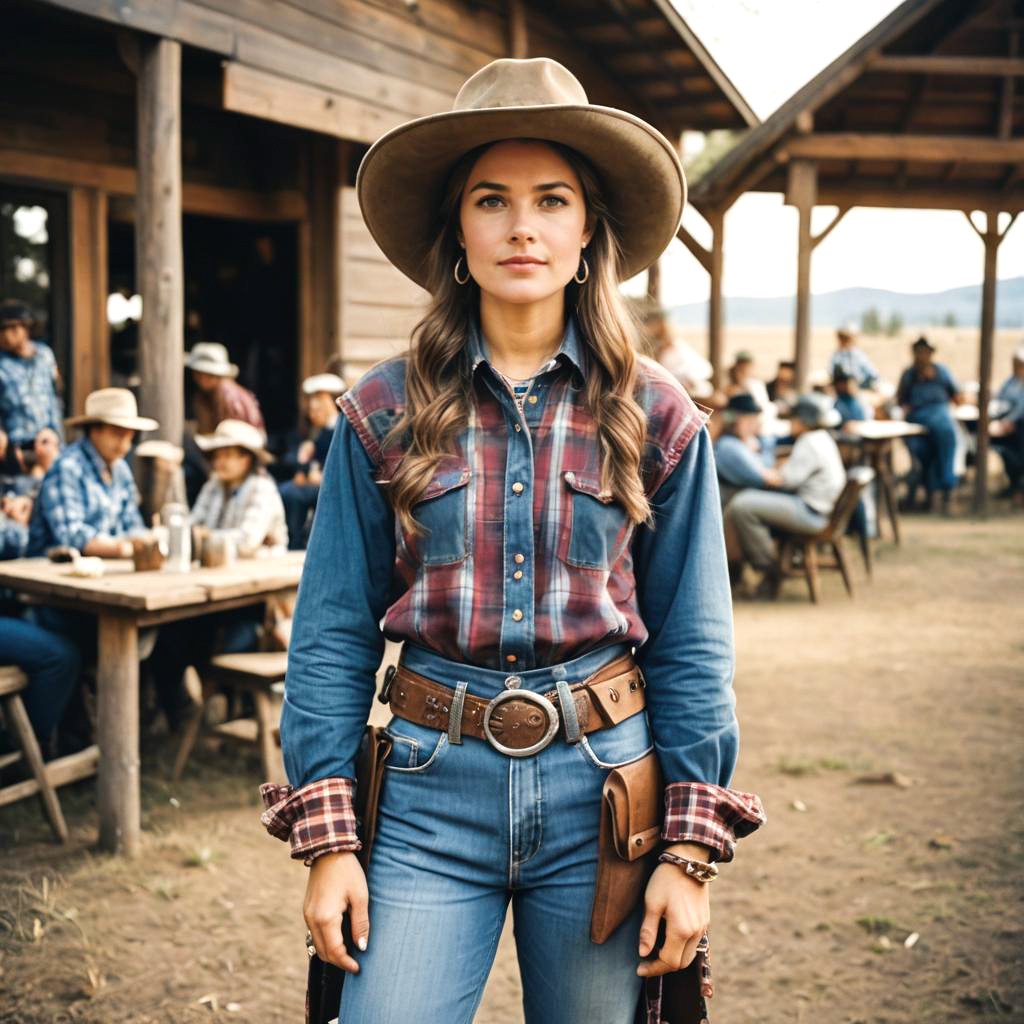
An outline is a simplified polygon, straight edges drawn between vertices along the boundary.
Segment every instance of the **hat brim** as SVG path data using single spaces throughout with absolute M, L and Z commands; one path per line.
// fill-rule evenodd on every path
M 235 378 L 239 373 L 239 369 L 237 365 L 231 364 L 210 363 L 203 360 L 192 362 L 186 360 L 185 365 L 187 369 L 215 376 Z
M 141 432 L 156 430 L 159 425 L 157 421 L 146 417 L 125 417 L 94 415 L 81 415 L 76 417 L 66 418 L 65 427 L 76 427 L 94 424 L 105 424 Z
M 592 163 L 600 176 L 622 251 L 622 280 L 629 279 L 655 262 L 678 231 L 686 198 L 686 184 L 679 158 L 669 141 L 652 126 L 625 111 L 593 105 L 540 105 L 456 111 L 427 116 L 399 126 L 380 138 L 364 156 L 357 177 L 358 200 L 368 229 L 380 248 L 396 267 L 420 286 L 428 289 L 427 256 L 435 237 L 442 191 L 454 165 L 466 153 L 479 146 L 508 139 L 527 138 L 560 143 L 579 152 Z
M 211 452 L 222 448 L 233 447 L 241 448 L 251 454 L 264 464 L 268 464 L 275 461 L 273 456 L 263 448 L 255 448 L 238 440 L 213 436 L 196 435 L 194 439 L 198 447 L 205 452 Z

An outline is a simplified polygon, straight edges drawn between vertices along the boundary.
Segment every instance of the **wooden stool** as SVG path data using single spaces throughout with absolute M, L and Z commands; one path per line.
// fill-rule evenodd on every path
M 221 686 L 226 685 L 251 694 L 256 712 L 255 720 L 242 718 L 226 722 L 210 730 L 228 741 L 259 745 L 264 781 L 285 782 L 286 778 L 280 752 L 278 698 L 283 691 L 287 662 L 287 651 L 273 651 L 218 655 L 202 671 L 202 707 L 186 725 L 172 771 L 172 777 L 176 782 L 180 777 L 203 724 L 203 712 L 208 702 Z
M 12 666 L 0 666 L 0 701 L 6 722 L 16 737 L 21 748 L 21 754 L 15 753 L 0 758 L 0 768 L 4 768 L 24 757 L 33 777 L 0 789 L 0 807 L 21 800 L 38 793 L 45 813 L 58 840 L 63 843 L 68 841 L 68 832 L 55 788 L 95 774 L 99 758 L 99 749 L 95 744 L 74 754 L 45 763 L 22 700 L 19 693 L 28 686 L 28 680 L 19 668 Z

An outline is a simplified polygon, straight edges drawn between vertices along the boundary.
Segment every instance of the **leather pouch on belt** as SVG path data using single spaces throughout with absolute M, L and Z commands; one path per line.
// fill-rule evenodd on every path
M 642 900 L 646 883 L 656 863 L 649 855 L 658 849 L 663 809 L 663 783 L 657 755 L 653 751 L 644 757 L 610 772 L 603 787 L 599 836 L 598 864 L 591 923 L 591 941 L 602 944 Z
M 366 871 L 374 839 L 384 764 L 392 748 L 392 740 L 383 730 L 367 725 L 361 745 L 356 766 L 357 779 L 354 809 L 357 819 L 362 847 L 357 856 Z M 306 1011 L 306 1024 L 330 1024 L 337 1019 L 345 973 L 340 968 L 321 960 L 315 953 L 310 956 L 307 980 Z M 348 950 L 355 949 L 349 926 L 349 918 L 346 913 L 343 922 L 343 937 Z

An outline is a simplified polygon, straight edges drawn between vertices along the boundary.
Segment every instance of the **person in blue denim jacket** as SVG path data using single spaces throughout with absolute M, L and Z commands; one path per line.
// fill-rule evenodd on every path
M 656 979 L 691 963 L 709 921 L 708 890 L 687 873 L 698 862 L 731 860 L 735 841 L 764 820 L 758 797 L 728 789 L 737 755 L 731 610 L 717 483 L 705 417 L 670 374 L 639 356 L 617 284 L 653 263 L 678 228 L 686 190 L 675 150 L 658 132 L 632 115 L 590 105 L 577 79 L 553 60 L 496 60 L 466 82 L 451 113 L 413 120 L 380 139 L 363 159 L 357 184 L 364 219 L 387 258 L 433 296 L 408 353 L 379 364 L 345 395 L 328 457 L 294 618 L 280 736 L 290 785 L 264 785 L 264 824 L 311 867 L 303 911 L 317 954 L 347 971 L 339 1015 L 347 1024 L 472 1020 L 511 901 L 528 1024 L 629 1024 L 646 993 L 645 1020 L 660 1020 Z M 655 866 L 642 902 L 602 945 L 589 941 L 602 787 L 609 770 L 636 761 L 655 749 L 667 784 L 662 837 L 671 860 Z M 386 638 L 404 642 L 401 670 L 388 684 L 393 717 L 373 853 L 366 876 L 355 855 L 361 840 L 353 809 L 355 763 Z M 647 707 L 603 727 L 580 685 L 628 658 L 633 649 L 647 686 L 633 673 L 609 701 L 644 699 Z M 421 711 L 408 707 L 410 680 L 430 689 Z M 541 729 L 541 740 L 523 747 L 513 732 Z M 537 710 L 517 720 L 509 709 L 515 701 Z M 348 915 L 352 943 L 343 941 L 342 916 Z

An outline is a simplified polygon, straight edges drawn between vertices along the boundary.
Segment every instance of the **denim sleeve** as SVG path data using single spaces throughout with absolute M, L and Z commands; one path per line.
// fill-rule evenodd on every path
M 653 737 L 666 782 L 696 782 L 728 787 L 739 750 L 732 684 L 734 665 L 731 595 L 725 553 L 722 516 L 712 446 L 707 430 L 703 429 L 689 443 L 680 461 L 651 499 L 654 527 L 638 527 L 633 547 L 638 605 L 650 637 L 636 655 L 647 682 L 647 702 Z
M 720 479 L 736 487 L 749 487 L 760 488 L 764 486 L 764 465 L 755 453 L 737 438 L 721 438 L 714 452 L 717 465 L 717 473 Z
M 393 511 L 379 485 L 374 482 L 372 462 L 347 420 L 340 418 L 329 450 L 297 599 L 289 651 L 285 698 L 281 721 L 282 747 L 288 778 L 297 788 L 325 778 L 355 777 L 354 763 L 375 690 L 375 675 L 383 655 L 384 639 L 379 625 L 388 607 L 395 554 Z

